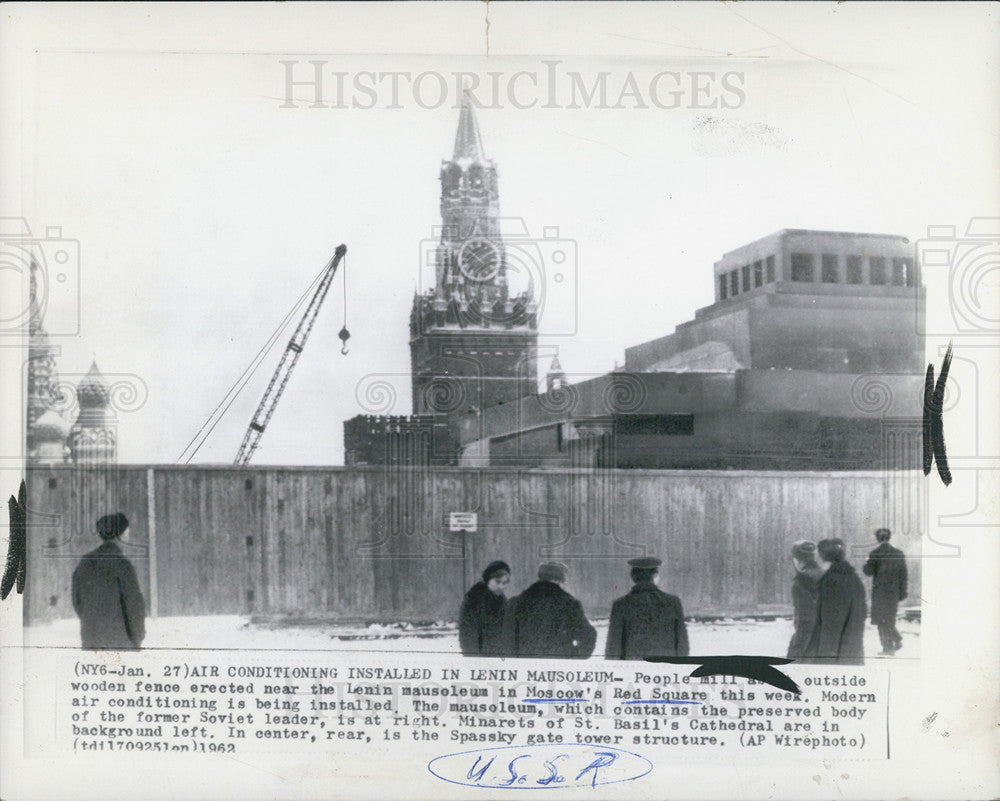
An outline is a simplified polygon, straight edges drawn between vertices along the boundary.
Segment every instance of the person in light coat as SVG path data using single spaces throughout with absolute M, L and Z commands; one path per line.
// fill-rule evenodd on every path
M 815 623 L 818 599 L 818 583 L 824 572 L 816 560 L 816 544 L 808 540 L 799 540 L 792 546 L 792 559 L 796 571 L 792 586 L 793 616 L 794 632 L 788 648 L 787 657 L 793 659 L 799 659 L 805 656 Z

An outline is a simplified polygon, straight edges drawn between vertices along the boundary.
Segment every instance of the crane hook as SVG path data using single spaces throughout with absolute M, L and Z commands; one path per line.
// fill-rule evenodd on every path
M 338 336 L 342 342 L 342 347 L 340 352 L 344 355 L 347 355 L 349 351 L 346 346 L 347 342 L 351 335 L 346 326 L 344 326 L 339 333 Z

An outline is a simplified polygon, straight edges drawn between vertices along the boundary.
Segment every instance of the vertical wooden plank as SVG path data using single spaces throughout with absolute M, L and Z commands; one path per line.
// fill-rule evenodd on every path
M 245 584 L 245 613 L 251 615 L 261 611 L 260 569 L 263 558 L 262 546 L 263 536 L 263 500 L 265 495 L 262 477 L 258 470 L 248 475 L 243 476 L 243 489 L 249 516 L 247 528 L 243 545 L 245 556 L 244 570 Z
M 271 595 L 270 578 L 272 570 L 272 548 L 274 525 L 274 477 L 272 471 L 268 471 L 261 476 L 264 486 L 264 500 L 263 504 L 264 512 L 261 531 L 260 560 L 260 611 L 266 615 L 272 612 L 273 606 Z
M 159 613 L 158 590 L 159 585 L 158 580 L 157 544 L 156 535 L 156 507 L 155 476 L 153 468 L 149 468 L 146 472 L 148 549 L 149 559 L 149 613 L 151 618 L 157 618 Z

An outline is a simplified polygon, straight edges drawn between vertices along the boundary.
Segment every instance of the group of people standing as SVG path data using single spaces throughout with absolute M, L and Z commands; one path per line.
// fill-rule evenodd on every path
M 463 654 L 470 656 L 557 658 L 588 658 L 593 652 L 596 642 L 596 631 L 587 619 L 580 602 L 564 589 L 568 573 L 567 566 L 559 562 L 547 562 L 540 565 L 537 580 L 521 594 L 507 601 L 504 591 L 509 584 L 511 570 L 507 562 L 495 561 L 488 565 L 479 581 L 468 591 L 461 606 L 459 628 L 460 644 Z M 661 559 L 639 558 L 628 561 L 633 585 L 630 593 L 614 601 L 605 653 L 607 659 L 641 660 L 647 656 L 688 656 L 689 646 L 681 601 L 676 597 L 662 591 L 656 586 Z
M 839 539 L 826 539 L 816 543 L 803 539 L 793 544 L 792 556 L 796 571 L 792 587 L 794 615 L 794 632 L 786 656 L 799 661 L 827 663 L 864 664 L 863 636 L 868 612 L 864 585 L 854 568 L 847 562 L 845 543 Z M 892 534 L 886 527 L 874 532 L 879 546 L 872 551 L 862 570 L 873 579 L 872 592 L 871 621 L 878 627 L 882 648 L 880 655 L 892 655 L 901 648 L 902 638 L 896 626 L 898 603 L 907 597 L 907 573 L 904 552 L 888 544 Z
M 579 601 L 564 589 L 569 569 L 561 562 L 545 562 L 538 567 L 537 580 L 517 597 L 506 599 L 512 568 L 504 561 L 494 561 L 482 572 L 482 579 L 465 594 L 460 613 L 459 637 L 462 654 L 473 656 L 554 658 L 590 658 L 597 636 Z M 862 664 L 864 657 L 863 636 L 868 611 L 864 586 L 855 569 L 847 562 L 844 541 L 826 538 L 817 544 L 807 540 L 796 541 L 791 550 L 796 573 L 792 585 L 794 629 L 787 656 L 802 661 Z M 134 569 L 119 546 L 129 538 L 129 520 L 120 512 L 100 518 L 95 526 L 103 544 L 83 557 L 72 576 L 72 603 L 80 619 L 83 649 L 139 649 L 145 634 L 145 604 Z M 628 560 L 633 585 L 631 592 L 613 601 L 605 653 L 607 659 L 640 660 L 652 656 L 689 656 L 689 644 L 681 600 L 657 588 L 661 559 L 646 557 Z M 862 568 L 872 579 L 871 623 L 877 625 L 884 655 L 894 655 L 903 644 L 896 623 L 899 602 L 907 598 L 907 572 L 904 552 L 890 545 L 891 531 L 883 527 L 874 532 L 878 544 Z
M 465 594 L 460 613 L 459 634 L 462 653 L 468 656 L 562 658 L 589 658 L 595 647 L 597 633 L 584 614 L 581 603 L 564 589 L 568 572 L 565 564 L 550 561 L 539 566 L 538 580 L 517 597 L 506 599 L 512 569 L 505 561 L 494 561 L 483 571 L 482 578 Z M 826 539 L 816 543 L 804 539 L 793 544 L 792 555 L 796 572 L 792 586 L 794 629 L 787 656 L 800 662 L 864 664 L 863 640 L 868 610 L 865 587 L 855 568 L 847 561 L 845 543 L 840 539 Z M 638 660 L 654 656 L 689 656 L 689 643 L 680 599 L 657 588 L 659 558 L 630 559 L 632 592 L 613 601 L 605 653 L 607 659 Z M 904 553 L 889 544 L 890 530 L 882 527 L 874 533 L 879 544 L 871 553 L 862 570 L 872 578 L 871 620 L 878 628 L 884 655 L 894 655 L 900 648 L 903 640 L 896 626 L 898 603 L 907 597 L 907 572 Z

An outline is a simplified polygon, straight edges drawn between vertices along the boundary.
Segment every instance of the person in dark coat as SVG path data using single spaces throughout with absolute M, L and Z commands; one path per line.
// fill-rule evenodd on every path
M 863 583 L 854 568 L 846 561 L 844 542 L 838 538 L 819 541 L 817 548 L 820 556 L 829 566 L 817 585 L 818 593 L 815 625 L 806 651 L 809 661 L 821 663 L 864 664 L 863 637 L 867 613 L 866 593 Z
M 896 626 L 898 603 L 907 597 L 907 571 L 904 552 L 888 544 L 892 533 L 886 528 L 881 528 L 874 532 L 879 545 L 872 551 L 863 567 L 864 574 L 872 577 L 872 593 L 871 616 L 872 623 L 877 626 L 883 650 L 880 655 L 891 655 L 901 648 L 902 638 Z
M 459 636 L 462 653 L 467 656 L 502 656 L 501 641 L 504 613 L 507 602 L 505 592 L 510 580 L 510 566 L 502 561 L 494 561 L 488 565 L 482 574 L 482 580 L 478 582 L 467 592 L 461 605 L 459 627 Z
M 641 660 L 648 656 L 689 656 L 689 644 L 681 601 L 676 596 L 665 593 L 656 586 L 661 560 L 656 558 L 639 558 L 629 560 L 633 585 L 630 593 L 613 601 L 605 653 L 606 659 L 625 660 Z
M 816 544 L 808 540 L 799 540 L 792 545 L 793 562 L 796 572 L 792 585 L 793 614 L 794 632 L 788 648 L 787 657 L 793 659 L 799 659 L 805 656 L 815 623 L 818 595 L 818 583 L 824 572 L 816 560 Z
M 587 658 L 592 654 L 596 641 L 596 631 L 585 617 L 581 603 L 562 588 L 567 576 L 567 567 L 558 561 L 540 565 L 537 581 L 509 603 L 504 617 L 503 634 L 505 655 L 520 657 L 559 658 Z
M 72 603 L 80 619 L 82 647 L 86 650 L 137 650 L 145 635 L 145 604 L 133 566 L 123 555 L 118 543 L 128 541 L 129 520 L 121 512 L 98 519 L 96 526 L 97 532 L 103 541 L 99 547 L 83 556 L 72 576 Z

